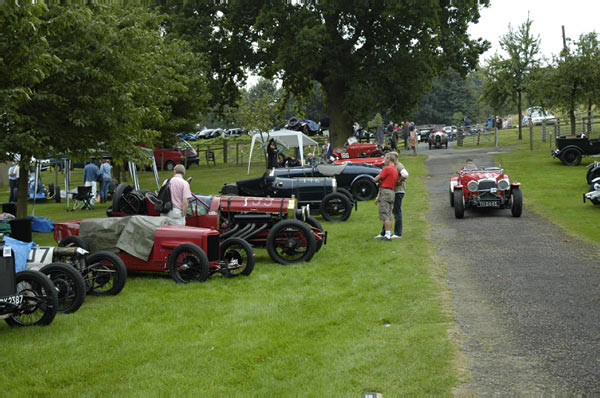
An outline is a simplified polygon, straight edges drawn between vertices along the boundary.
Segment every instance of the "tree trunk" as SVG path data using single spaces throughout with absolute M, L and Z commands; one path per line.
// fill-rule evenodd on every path
M 523 118 L 522 111 L 522 94 L 520 90 L 518 93 L 518 102 L 517 100 L 518 112 L 519 121 L 518 124 L 519 128 L 518 129 L 518 139 L 522 141 L 522 122 Z
M 332 88 L 324 87 L 327 94 L 327 110 L 330 120 L 329 132 L 330 136 L 330 141 L 333 146 L 343 146 L 345 143 L 348 137 L 352 136 L 352 122 L 348 114 L 343 109 L 344 88 Z
M 27 218 L 27 202 L 29 194 L 28 191 L 28 177 L 29 171 L 23 167 L 23 164 L 19 164 L 18 192 L 17 199 L 17 218 Z

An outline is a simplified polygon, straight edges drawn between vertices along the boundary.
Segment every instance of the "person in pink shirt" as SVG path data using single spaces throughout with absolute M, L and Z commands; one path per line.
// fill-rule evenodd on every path
M 185 217 L 187 212 L 188 202 L 189 199 L 192 195 L 189 183 L 183 177 L 185 174 L 185 165 L 179 164 L 174 167 L 174 175 L 170 180 L 170 186 L 172 209 L 167 214 L 168 217 L 177 220 L 177 225 L 185 225 Z

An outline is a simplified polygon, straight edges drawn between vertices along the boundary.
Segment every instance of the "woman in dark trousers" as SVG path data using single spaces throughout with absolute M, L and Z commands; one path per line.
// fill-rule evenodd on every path
M 270 170 L 276 168 L 278 164 L 277 163 L 277 158 L 278 152 L 276 144 L 273 138 L 272 137 L 269 141 L 267 148 L 267 169 Z

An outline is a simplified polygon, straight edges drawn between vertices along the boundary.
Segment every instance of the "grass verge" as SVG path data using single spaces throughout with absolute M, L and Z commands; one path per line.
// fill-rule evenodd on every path
M 322 223 L 329 233 L 328 244 L 308 263 L 284 267 L 270 262 L 265 250 L 256 250 L 257 267 L 251 277 L 230 279 L 214 276 L 206 283 L 178 286 L 166 276 L 131 275 L 122 293 L 115 297 L 88 297 L 80 310 L 72 315 L 59 315 L 48 328 L 11 329 L 1 325 L 2 344 L 0 386 L 16 395 L 100 393 L 137 395 L 146 394 L 261 395 L 277 396 L 358 394 L 370 391 L 391 395 L 410 394 L 448 394 L 457 382 L 452 362 L 456 350 L 446 336 L 451 317 L 442 311 L 437 290 L 431 277 L 426 224 L 423 213 L 423 203 L 427 203 L 423 177 L 426 172 L 422 156 L 401 159 L 412 174 L 403 205 L 405 233 L 400 241 L 384 242 L 372 238 L 380 229 L 375 202 L 362 203 L 347 223 Z M 244 168 L 193 168 L 188 173 L 194 176 L 193 191 L 214 194 L 222 183 L 245 177 Z M 64 213 L 64 204 L 47 203 L 36 206 L 36 214 L 59 220 L 103 215 L 105 204 L 90 212 Z M 38 243 L 50 243 L 49 235 L 35 234 Z M 151 176 L 142 175 L 142 186 L 151 187 Z

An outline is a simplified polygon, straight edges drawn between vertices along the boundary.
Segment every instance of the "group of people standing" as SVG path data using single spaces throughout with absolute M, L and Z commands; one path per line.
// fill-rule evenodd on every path
M 393 151 L 386 153 L 384 160 L 384 167 L 379 175 L 375 176 L 375 181 L 380 183 L 379 192 L 376 201 L 379 207 L 379 218 L 383 223 L 382 231 L 374 237 L 388 242 L 394 239 L 399 239 L 402 235 L 402 203 L 405 193 L 405 182 L 409 175 L 403 164 L 399 162 L 397 152 Z M 392 225 L 395 227 L 392 235 Z
M 386 126 L 384 123 L 377 127 L 375 135 L 376 143 L 378 147 L 383 148 L 385 145 L 385 137 L 386 135 L 390 137 L 390 146 L 393 151 L 398 150 L 398 142 L 403 138 L 405 150 L 409 148 L 408 144 L 409 140 L 413 143 L 412 147 L 414 148 L 414 133 L 415 131 L 414 122 L 410 122 L 406 121 L 399 124 L 390 120 Z
M 83 170 L 84 182 L 84 186 L 92 186 L 92 197 L 97 198 L 97 182 L 100 183 L 99 191 L 101 203 L 105 203 L 108 199 L 108 190 L 111 180 L 111 172 L 112 166 L 111 166 L 108 158 L 102 158 L 100 167 L 97 166 L 95 160 L 90 160 Z

